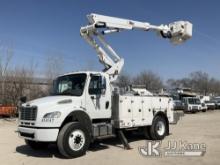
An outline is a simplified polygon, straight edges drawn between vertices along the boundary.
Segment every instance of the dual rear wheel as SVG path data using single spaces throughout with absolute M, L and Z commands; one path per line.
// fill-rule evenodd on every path
M 164 137 L 168 134 L 169 130 L 169 126 L 167 122 L 164 117 L 158 116 L 156 116 L 153 121 L 152 125 L 150 126 L 144 127 L 144 134 L 146 139 L 151 140 L 160 140 L 164 139 Z

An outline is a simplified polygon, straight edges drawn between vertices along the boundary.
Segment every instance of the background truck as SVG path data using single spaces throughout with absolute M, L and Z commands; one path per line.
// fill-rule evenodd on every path
M 5 105 L 0 105 L 0 117 L 12 117 L 17 116 L 17 108 L 15 106 Z
M 207 110 L 215 110 L 216 106 L 214 101 L 210 100 L 211 101 L 205 101 L 205 105 L 207 106 Z
M 141 22 L 95 14 L 88 15 L 89 25 L 85 26 L 80 29 L 80 34 L 97 52 L 99 60 L 104 66 L 104 70 L 100 72 L 76 72 L 70 73 L 60 76 L 54 81 L 53 88 L 53 95 L 46 97 L 33 100 L 23 104 L 20 110 L 18 130 L 20 136 L 24 138 L 27 144 L 34 148 L 46 147 L 50 142 L 56 142 L 59 150 L 62 155 L 68 158 L 81 156 L 85 153 L 91 143 L 96 139 L 112 137 L 118 135 L 127 150 L 130 147 L 123 133 L 124 130 L 131 129 L 137 129 L 143 132 L 147 138 L 158 140 L 162 139 L 169 134 L 169 123 L 174 122 L 173 103 L 170 97 L 163 96 L 145 95 L 146 94 L 133 95 L 129 92 L 122 94 L 119 89 L 115 84 L 120 73 L 124 63 L 124 59 L 118 56 L 116 53 L 104 39 L 104 35 L 125 30 L 130 30 L 137 29 L 147 31 L 151 30 L 170 40 L 171 42 L 176 44 L 181 43 L 188 39 L 192 36 L 192 24 L 188 22 L 184 21 L 175 22 L 168 25 L 164 25 L 156 26 L 146 22 Z
M 215 96 L 212 100 L 215 104 L 215 108 L 218 109 L 220 109 L 220 96 L 216 97 Z
M 183 100 L 184 105 L 185 109 L 184 108 L 185 112 L 190 112 L 195 113 L 201 111 L 205 112 L 207 108 L 203 109 L 205 108 L 203 107 L 202 106 L 200 99 L 196 97 L 184 97 Z

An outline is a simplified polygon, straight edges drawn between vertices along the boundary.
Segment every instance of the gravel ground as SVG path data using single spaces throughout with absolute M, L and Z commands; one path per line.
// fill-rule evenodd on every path
M 220 113 L 219 109 L 214 111 L 209 111 L 205 113 L 187 114 L 181 119 L 177 125 L 171 125 L 170 135 L 165 138 L 162 143 L 162 147 L 166 147 L 168 145 L 168 141 L 177 141 L 181 140 L 190 143 L 206 143 L 206 154 L 202 157 L 165 157 L 163 156 L 158 158 L 146 157 L 140 155 L 137 147 L 144 146 L 146 142 L 141 135 L 134 135 L 128 138 L 129 141 L 132 148 L 131 150 L 123 150 L 123 147 L 118 139 L 114 139 L 102 140 L 100 143 L 90 147 L 90 149 L 85 156 L 74 159 L 65 159 L 61 157 L 55 145 L 51 145 L 47 150 L 35 151 L 26 146 L 23 139 L 19 138 L 16 132 L 16 120 L 12 119 L 8 120 L 4 119 L 0 119 L 0 164 L 5 165 L 26 165 L 51 164 L 55 165 L 76 164 L 86 165 L 88 164 L 93 165 L 103 164 L 107 165 L 120 164 L 127 164 L 125 165 L 133 164 L 137 165 L 142 164 L 149 164 L 153 165 L 155 164 L 172 165 L 191 164 L 195 165 L 212 164 L 219 164 L 220 160 Z

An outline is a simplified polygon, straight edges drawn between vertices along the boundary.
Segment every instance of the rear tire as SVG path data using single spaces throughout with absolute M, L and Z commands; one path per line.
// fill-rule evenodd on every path
M 45 142 L 38 142 L 25 139 L 25 143 L 33 149 L 35 150 L 46 149 L 48 147 L 49 143 Z
M 167 134 L 168 128 L 168 124 L 165 119 L 165 118 L 160 116 L 156 116 L 153 121 L 152 126 L 150 128 L 150 134 L 152 138 L 152 140 L 160 140 L 164 139 L 164 138 Z
M 72 123 L 67 123 L 61 130 L 58 136 L 57 144 L 60 154 L 67 158 L 73 158 L 78 157 L 84 155 L 89 147 L 91 139 L 88 131 L 84 126 L 77 122 L 70 122 Z

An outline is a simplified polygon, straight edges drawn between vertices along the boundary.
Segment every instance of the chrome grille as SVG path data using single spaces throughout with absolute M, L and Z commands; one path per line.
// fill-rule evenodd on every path
M 193 111 L 194 110 L 198 110 L 198 106 L 192 106 Z
M 30 107 L 21 107 L 20 112 L 20 120 L 22 120 L 35 121 L 37 116 L 37 107 L 36 106 L 32 106 Z

